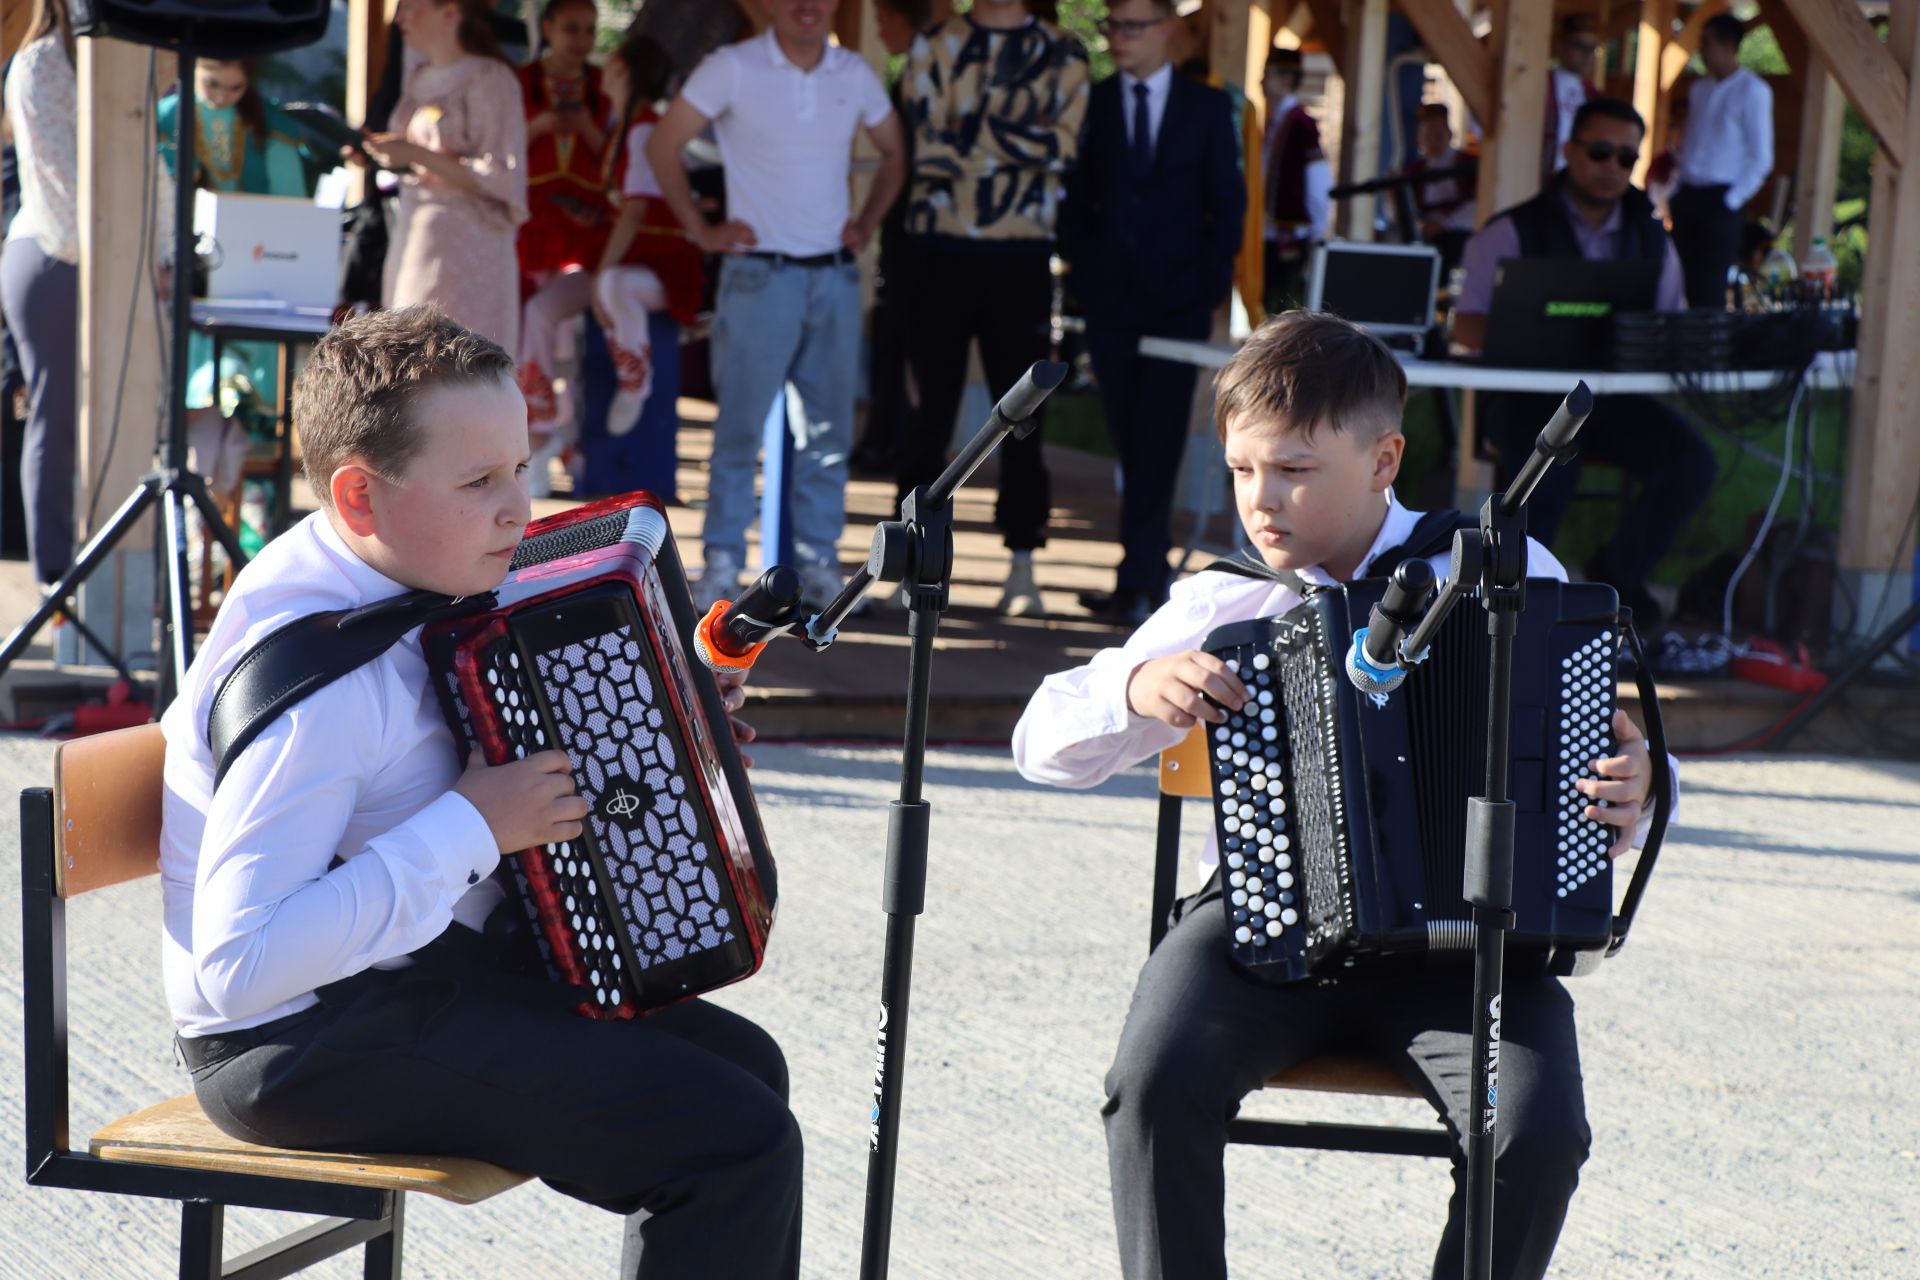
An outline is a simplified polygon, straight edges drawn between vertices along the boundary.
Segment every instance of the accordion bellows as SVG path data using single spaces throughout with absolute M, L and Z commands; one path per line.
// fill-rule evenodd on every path
M 555 747 L 569 753 L 579 794 L 591 805 L 580 839 L 521 852 L 507 863 L 550 975 L 591 992 L 580 1011 L 592 1017 L 630 1017 L 748 976 L 759 968 L 774 914 L 776 888 L 772 860 L 712 676 L 688 661 L 694 620 L 684 576 L 659 501 L 637 492 L 530 524 L 493 612 L 429 629 L 422 642 L 455 737 L 495 764 Z
M 1314 594 L 1285 616 L 1219 627 L 1202 646 L 1234 667 L 1254 699 L 1207 735 L 1223 896 L 1234 961 L 1269 982 L 1299 981 L 1398 956 L 1469 957 L 1474 935 L 1463 893 L 1467 799 L 1484 789 L 1490 644 L 1478 598 L 1463 600 L 1449 615 L 1424 662 L 1412 668 L 1401 688 L 1383 699 L 1359 693 L 1341 672 L 1353 633 L 1383 593 L 1385 580 L 1366 580 Z M 1510 725 L 1516 810 L 1514 905 L 1518 920 L 1507 944 L 1517 970 L 1530 963 L 1556 974 L 1587 972 L 1614 941 L 1610 827 L 1584 816 L 1585 798 L 1574 788 L 1593 760 L 1611 753 L 1619 630 L 1617 597 L 1611 587 L 1532 579 L 1516 640 Z

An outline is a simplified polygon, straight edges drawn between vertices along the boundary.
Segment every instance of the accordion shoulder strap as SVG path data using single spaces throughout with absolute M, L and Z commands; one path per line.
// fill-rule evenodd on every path
M 1401 563 L 1413 559 L 1425 559 L 1451 549 L 1454 533 L 1460 529 L 1478 527 L 1474 516 L 1452 509 L 1442 509 L 1422 514 L 1405 540 L 1397 546 L 1383 550 L 1369 566 L 1368 577 L 1389 577 Z M 1236 556 L 1213 561 L 1203 569 L 1281 583 L 1303 596 L 1325 589 L 1321 585 L 1307 582 L 1295 572 L 1269 566 L 1249 549 L 1243 548 Z
M 493 606 L 494 596 L 451 597 L 441 593 L 415 591 L 352 609 L 321 612 L 298 618 L 270 633 L 240 659 L 223 680 L 210 705 L 207 732 L 216 770 L 216 789 L 234 760 L 275 718 L 295 704 L 383 654 L 406 633 L 431 621 Z

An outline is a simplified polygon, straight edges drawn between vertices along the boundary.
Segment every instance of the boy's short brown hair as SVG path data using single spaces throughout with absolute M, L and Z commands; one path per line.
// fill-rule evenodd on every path
M 347 460 L 358 459 L 384 478 L 398 481 L 422 444 L 411 410 L 422 394 L 433 387 L 514 378 L 515 362 L 498 344 L 458 324 L 436 306 L 421 304 L 351 317 L 321 337 L 294 389 L 292 412 L 300 434 L 306 476 L 323 504 L 331 506 L 330 478 Z
M 1215 426 L 1223 442 L 1231 421 L 1258 418 L 1283 431 L 1294 431 L 1308 437 L 1321 427 L 1373 439 L 1399 429 L 1407 395 L 1406 377 L 1397 360 L 1377 337 L 1333 314 L 1293 310 L 1274 317 L 1261 326 L 1217 374 L 1214 383 Z

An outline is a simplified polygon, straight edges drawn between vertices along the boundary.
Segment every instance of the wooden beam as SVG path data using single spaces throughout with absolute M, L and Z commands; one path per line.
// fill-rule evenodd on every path
M 1794 239 L 1792 250 L 1796 260 L 1804 260 L 1816 235 L 1831 240 L 1838 180 L 1840 152 L 1846 101 L 1837 81 L 1818 65 L 1807 66 L 1803 84 L 1794 190 Z
M 1831 75 L 1835 76 L 1859 115 L 1878 138 L 1885 153 L 1898 165 L 1906 150 L 1910 92 L 1909 77 L 1852 0 L 1782 0 L 1800 24 L 1810 44 Z M 1896 3 L 1889 7 L 1889 21 L 1912 6 Z
M 1641 147 L 1633 176 L 1634 185 L 1644 187 L 1658 138 L 1665 138 L 1665 107 L 1667 100 L 1661 77 L 1666 46 L 1673 33 L 1675 0 L 1645 0 L 1639 27 L 1635 69 L 1633 106 L 1647 124 L 1646 144 Z
M 1323 45 L 1335 65 L 1343 70 L 1348 66 L 1346 32 L 1343 24 L 1342 0 L 1305 0 L 1313 19 L 1309 34 Z
M 76 533 L 83 540 L 103 525 L 136 486 L 155 458 L 156 424 L 166 420 L 170 383 L 158 336 L 166 321 L 151 284 L 159 244 L 172 242 L 172 202 L 160 200 L 160 162 L 155 149 L 155 100 L 151 85 L 165 85 L 178 75 L 174 56 L 116 40 L 93 38 L 77 41 L 78 100 L 82 104 L 77 133 L 79 175 L 77 217 L 80 240 Z M 90 577 L 80 596 L 82 618 L 120 651 L 150 649 L 155 600 L 150 549 L 155 522 L 147 518 L 117 545 L 106 568 Z
M 1483 224 L 1493 213 L 1531 197 L 1539 192 L 1542 125 L 1545 116 L 1553 16 L 1551 6 L 1524 0 L 1509 0 L 1497 9 L 1494 30 L 1500 52 L 1494 117 L 1483 121 L 1487 131 L 1482 147 L 1478 185 L 1478 220 Z
M 1680 32 L 1671 39 L 1662 53 L 1660 80 L 1662 92 L 1669 91 L 1685 70 L 1693 55 L 1698 51 L 1702 32 L 1707 21 L 1728 9 L 1730 0 L 1703 0 L 1685 22 Z
M 1869 281 L 1881 282 L 1868 317 L 1876 322 L 1872 331 L 1862 327 L 1860 393 L 1854 400 L 1841 519 L 1840 566 L 1859 604 L 1859 626 L 1875 615 L 1889 616 L 1910 598 L 1913 542 L 1905 523 L 1920 488 L 1920 435 L 1911 425 L 1920 411 L 1920 363 L 1912 355 L 1920 346 L 1920 174 L 1911 166 L 1894 171 L 1892 158 L 1884 148 L 1876 156 L 1866 274 Z M 1889 57 L 1904 76 L 1920 68 L 1920 18 L 1913 5 L 1894 5 L 1889 16 Z M 1902 136 L 1920 137 L 1920 95 L 1907 94 Z M 1822 35 L 1809 27 L 1809 40 L 1820 49 Z
M 1451 0 L 1402 0 L 1402 8 L 1431 57 L 1444 69 L 1475 118 L 1484 122 L 1494 116 L 1494 70 L 1492 54 L 1475 38 L 1466 19 Z
M 356 126 L 364 124 L 369 105 L 384 75 L 391 13 L 388 0 L 349 0 L 344 110 L 347 120 Z M 369 173 L 363 166 L 349 166 L 349 204 L 358 204 L 365 200 Z
M 1341 182 L 1367 181 L 1380 175 L 1382 120 L 1386 67 L 1387 0 L 1344 0 L 1347 61 L 1341 66 L 1345 86 L 1341 159 Z M 1376 196 L 1365 195 L 1347 198 L 1336 212 L 1335 223 L 1349 240 L 1372 241 Z

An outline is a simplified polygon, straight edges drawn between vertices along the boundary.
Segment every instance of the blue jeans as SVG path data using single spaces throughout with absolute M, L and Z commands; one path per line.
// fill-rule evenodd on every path
M 712 336 L 712 368 L 718 398 L 703 537 L 707 558 L 729 554 L 743 562 L 747 529 L 755 517 L 755 468 L 763 426 L 777 397 L 784 395 L 795 448 L 789 499 L 795 551 L 803 564 L 836 563 L 836 543 L 844 525 L 847 457 L 851 445 L 860 324 L 860 269 L 853 263 L 805 267 L 738 255 L 723 263 Z

